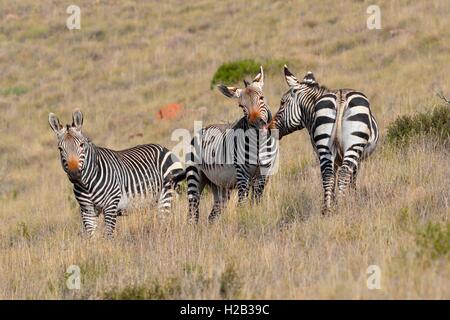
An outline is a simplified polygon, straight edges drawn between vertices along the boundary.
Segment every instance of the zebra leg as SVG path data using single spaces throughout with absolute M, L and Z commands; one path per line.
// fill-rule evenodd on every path
M 80 205 L 80 209 L 82 221 L 84 229 L 84 231 L 88 237 L 92 237 L 94 234 L 97 227 L 98 217 L 98 213 L 97 213 L 93 204 L 88 204 L 84 203 L 83 205 Z
M 332 213 L 332 206 L 334 202 L 335 182 L 336 178 L 335 177 L 334 167 L 331 160 L 323 158 L 321 161 L 321 169 L 322 181 L 324 193 L 324 197 L 322 210 L 322 214 L 326 215 Z
M 237 166 L 237 180 L 236 184 L 238 191 L 238 204 L 241 205 L 246 203 L 248 198 L 250 180 L 246 171 L 244 167 L 242 166 Z
M 355 174 L 357 166 L 354 162 L 347 160 L 344 158 L 343 164 L 339 170 L 338 173 L 338 195 L 340 196 L 344 195 L 347 191 L 349 186 L 353 186 L 357 184 L 355 184 L 356 174 Z
M 80 207 L 80 211 L 82 222 L 84 228 L 84 232 L 88 237 L 92 237 L 97 227 L 97 223 L 98 217 L 100 213 L 98 209 L 95 206 L 91 199 L 89 192 L 80 185 L 76 183 L 73 190 L 75 197 Z
M 215 185 L 211 185 L 213 190 L 214 200 L 214 204 L 211 212 L 208 218 L 208 223 L 213 223 L 220 215 L 225 207 L 228 200 L 229 200 L 230 194 L 229 189 L 225 188 L 221 188 Z
M 263 175 L 258 175 L 255 179 L 252 189 L 252 199 L 251 197 L 252 202 L 257 203 L 259 203 L 261 199 L 267 180 L 267 176 Z
M 167 179 L 163 182 L 163 186 L 159 196 L 158 205 L 158 212 L 160 217 L 163 217 L 170 213 L 172 201 L 173 200 L 174 188 L 174 184 L 172 180 L 171 179 Z
M 347 191 L 349 187 L 354 190 L 356 187 L 356 179 L 357 173 L 360 163 L 361 158 L 366 145 L 363 140 L 363 143 L 356 143 L 347 148 L 345 153 L 344 153 L 342 165 L 338 173 L 338 194 L 339 196 L 343 195 Z
M 353 172 L 352 176 L 351 174 L 350 186 L 351 190 L 355 191 L 356 189 L 356 181 L 358 170 L 358 166 L 355 166 Z
M 103 210 L 104 214 L 104 218 L 106 230 L 106 235 L 108 238 L 112 238 L 115 229 L 117 217 L 117 211 L 118 201 L 117 201 L 110 204 Z
M 204 187 L 206 183 L 206 180 L 203 173 L 199 169 L 199 168 L 195 166 L 191 166 L 186 169 L 187 191 L 189 207 L 189 216 L 188 218 L 189 222 L 193 222 L 197 223 L 199 219 L 199 211 L 200 197 Z

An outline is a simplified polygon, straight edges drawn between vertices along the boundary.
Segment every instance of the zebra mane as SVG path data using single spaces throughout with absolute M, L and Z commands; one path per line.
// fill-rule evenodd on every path
M 87 134 L 83 131 L 82 133 L 81 131 L 81 134 L 84 138 L 88 144 L 92 145 L 96 146 L 95 145 L 89 135 Z
M 94 144 L 92 140 L 89 136 L 85 135 L 84 136 L 86 140 L 89 144 Z
M 314 82 L 312 83 L 308 81 L 303 81 L 299 83 L 315 90 L 323 90 L 324 92 L 328 92 L 331 90 L 326 86 L 322 85 L 317 82 Z

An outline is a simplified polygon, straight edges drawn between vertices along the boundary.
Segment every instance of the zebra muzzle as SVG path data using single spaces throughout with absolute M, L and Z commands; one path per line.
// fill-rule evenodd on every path
M 81 171 L 79 170 L 69 170 L 67 173 L 71 182 L 78 182 L 80 180 L 81 176 Z

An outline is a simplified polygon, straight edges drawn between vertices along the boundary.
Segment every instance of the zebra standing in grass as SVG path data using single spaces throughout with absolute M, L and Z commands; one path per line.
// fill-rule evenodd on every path
M 80 110 L 76 110 L 73 114 L 73 125 L 62 126 L 57 117 L 51 112 L 49 116 L 49 124 L 57 135 L 58 145 L 62 166 L 73 186 L 73 190 L 80 207 L 82 221 L 87 234 L 92 235 L 96 229 L 99 212 L 103 211 L 107 235 L 112 236 L 116 223 L 117 216 L 128 207 L 130 201 L 137 196 L 159 196 L 158 205 L 159 212 L 164 213 L 170 210 L 173 193 L 177 179 L 185 174 L 181 164 L 171 152 L 162 146 L 154 144 L 139 145 L 132 148 L 120 151 L 116 151 L 96 146 L 82 132 L 83 116 Z
M 312 73 L 308 72 L 302 82 L 298 81 L 285 65 L 284 70 L 286 80 L 290 88 L 283 96 L 281 100 L 280 108 L 275 116 L 273 125 L 278 129 L 280 138 L 292 132 L 306 128 L 309 132 L 312 144 L 319 158 L 324 192 L 324 199 L 323 214 L 330 213 L 335 198 L 336 178 L 338 186 L 338 194 L 342 195 L 350 186 L 356 188 L 356 177 L 360 164 L 360 160 L 370 155 L 375 149 L 379 135 L 377 123 L 371 112 L 368 98 L 361 92 L 350 89 L 329 90 L 317 83 Z
M 244 89 L 219 85 L 219 89 L 225 96 L 237 99 L 244 113 L 241 119 L 232 124 L 211 125 L 200 130 L 191 142 L 191 150 L 186 156 L 186 175 L 188 188 L 189 216 L 190 220 L 198 223 L 199 215 L 199 206 L 201 193 L 206 184 L 211 186 L 214 197 L 214 205 L 207 220 L 212 223 L 220 214 L 229 198 L 231 189 L 238 188 L 239 204 L 247 200 L 250 186 L 253 186 L 252 199 L 258 201 L 261 197 L 267 178 L 274 166 L 276 158 L 278 145 L 273 133 L 268 130 L 268 126 L 272 118 L 270 111 L 266 103 L 262 92 L 264 77 L 262 66 L 260 72 L 251 83 L 244 81 L 245 85 Z

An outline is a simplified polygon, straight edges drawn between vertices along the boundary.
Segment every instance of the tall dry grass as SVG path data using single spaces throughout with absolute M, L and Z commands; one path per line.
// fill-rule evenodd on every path
M 270 181 L 262 204 L 237 209 L 235 196 L 217 224 L 209 227 L 204 221 L 213 201 L 208 193 L 201 205 L 201 222 L 197 227 L 186 224 L 187 204 L 184 194 L 177 202 L 173 214 L 163 221 L 157 219 L 153 209 L 137 210 L 120 219 L 115 240 L 107 241 L 100 237 L 89 242 L 80 236 L 80 218 L 70 185 L 60 166 L 54 137 L 47 123 L 48 112 L 54 112 L 68 122 L 73 108 L 80 107 L 85 115 L 85 129 L 97 144 L 118 149 L 139 143 L 158 142 L 173 147 L 170 135 L 174 128 L 192 128 L 194 120 L 202 119 L 206 123 L 232 120 L 241 115 L 237 107 L 209 87 L 214 72 L 223 62 L 240 58 L 285 59 L 300 78 L 308 70 L 313 70 L 318 81 L 330 87 L 351 87 L 364 91 L 370 98 L 383 135 L 388 124 L 399 115 L 427 110 L 439 101 L 434 92 L 450 88 L 448 62 L 450 57 L 449 8 L 447 1 L 378 1 L 382 11 L 382 30 L 372 31 L 366 28 L 366 9 L 370 2 L 321 2 L 273 1 L 219 2 L 207 0 L 189 6 L 183 1 L 160 2 L 77 1 L 82 11 L 82 30 L 70 31 L 65 28 L 66 7 L 55 1 L 0 2 L 0 108 L 0 220 L 0 298 L 195 298 L 266 298 L 433 299 L 450 298 L 449 254 L 433 255 L 433 242 L 421 241 L 429 225 L 448 226 L 450 185 L 449 152 L 429 139 L 418 139 L 408 147 L 396 149 L 381 141 L 379 149 L 362 167 L 357 194 L 350 196 L 335 216 L 324 218 L 319 214 L 322 194 L 319 169 L 305 131 L 282 139 L 280 171 Z M 274 113 L 286 86 L 281 71 L 266 74 L 265 92 Z M 153 116 L 160 106 L 171 102 L 182 103 L 186 108 L 185 116 L 173 122 L 157 122 Z M 68 290 L 65 284 L 68 265 L 79 265 L 82 272 L 82 290 Z M 381 267 L 381 290 L 368 290 L 366 268 L 374 264 Z

